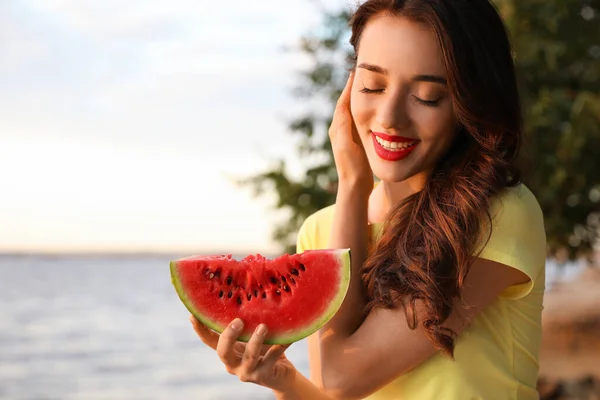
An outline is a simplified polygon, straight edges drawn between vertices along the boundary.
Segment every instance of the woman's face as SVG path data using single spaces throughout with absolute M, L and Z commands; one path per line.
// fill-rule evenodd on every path
M 451 97 L 446 84 L 446 75 L 441 50 L 434 36 L 425 26 L 400 17 L 381 15 L 371 19 L 366 26 L 362 35 L 357 56 L 357 66 L 351 97 L 351 110 L 359 134 L 374 174 L 384 182 L 400 182 L 417 175 L 427 175 L 448 149 L 455 135 L 456 123 Z

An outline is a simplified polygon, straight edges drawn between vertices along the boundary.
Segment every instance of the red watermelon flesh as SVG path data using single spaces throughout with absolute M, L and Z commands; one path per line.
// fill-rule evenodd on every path
M 287 344 L 303 339 L 318 330 L 330 320 L 340 307 L 348 289 L 350 277 L 350 249 L 331 250 L 312 250 L 293 255 L 285 254 L 272 260 L 259 255 L 250 255 L 238 261 L 230 255 L 188 257 L 170 262 L 172 281 L 181 300 L 195 317 L 210 328 L 220 333 L 236 316 L 244 321 L 244 330 L 238 340 L 247 341 L 256 327 L 263 322 L 269 327 L 265 343 L 272 344 Z

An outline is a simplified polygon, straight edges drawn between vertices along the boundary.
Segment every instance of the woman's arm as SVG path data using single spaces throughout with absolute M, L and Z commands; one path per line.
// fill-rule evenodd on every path
M 417 366 L 435 354 L 436 350 L 420 326 L 414 331 L 408 327 L 403 308 L 396 309 L 376 309 L 369 314 L 356 332 L 350 335 L 332 335 L 321 341 L 322 347 L 321 370 L 325 392 L 336 399 L 360 399 L 369 395 Z M 530 281 L 526 274 L 516 269 L 490 260 L 476 259 L 473 264 L 466 278 L 463 294 L 464 303 L 471 306 L 466 308 L 458 300 L 446 325 L 459 335 L 471 323 L 479 313 L 501 294 L 506 287 Z
M 361 268 L 367 256 L 368 236 L 368 219 L 367 214 L 368 196 L 351 186 L 339 186 L 333 217 L 332 228 L 329 244 L 329 248 L 351 248 L 351 277 L 349 289 L 340 308 L 334 317 L 319 332 L 316 338 L 309 338 L 309 347 L 311 351 L 311 368 L 315 367 L 312 375 L 314 380 L 325 388 L 331 388 L 336 386 L 334 382 L 344 379 L 336 375 L 336 371 L 339 375 L 345 372 L 330 368 L 329 361 L 334 358 L 339 350 L 339 344 L 351 336 L 360 326 L 364 319 L 363 309 L 365 304 L 365 297 L 361 277 Z
M 297 370 L 294 380 L 289 389 L 284 392 L 274 391 L 277 400 L 335 400 L 315 385 Z
M 339 98 L 329 132 L 339 181 L 333 217 L 329 248 L 351 248 L 351 274 L 350 285 L 341 307 L 333 318 L 314 336 L 309 339 L 309 357 L 311 365 L 311 378 L 319 385 L 326 388 L 334 387 L 334 383 L 344 378 L 336 375 L 336 370 L 328 367 L 328 360 L 334 358 L 339 345 L 356 331 L 364 320 L 365 297 L 361 277 L 362 266 L 367 256 L 368 246 L 368 201 L 373 188 L 373 174 L 353 121 L 350 108 L 350 103 L 354 74 L 350 73 L 347 83 Z M 327 374 L 322 374 L 323 369 L 327 370 Z
M 333 215 L 332 228 L 329 244 L 329 248 L 351 248 L 351 279 L 349 289 L 342 305 L 334 317 L 324 328 L 330 333 L 322 336 L 335 335 L 349 336 L 356 331 L 365 318 L 362 312 L 365 305 L 365 295 L 361 278 L 362 267 L 367 257 L 369 233 L 368 222 L 368 208 L 369 194 L 356 188 L 356 184 L 352 183 L 339 187 L 336 199 L 336 203 Z
M 328 337 L 337 336 L 346 337 L 352 334 L 362 323 L 365 302 L 361 277 L 362 266 L 367 256 L 368 246 L 368 201 L 374 185 L 373 173 L 371 169 L 363 146 L 359 137 L 351 113 L 350 106 L 354 75 L 351 71 L 346 85 L 339 98 L 329 132 L 338 178 L 338 187 L 329 243 L 329 248 L 351 248 L 351 277 L 350 286 L 345 298 L 339 310 L 331 320 L 321 331 L 321 343 L 326 342 Z M 326 346 L 321 348 L 325 356 L 328 351 Z

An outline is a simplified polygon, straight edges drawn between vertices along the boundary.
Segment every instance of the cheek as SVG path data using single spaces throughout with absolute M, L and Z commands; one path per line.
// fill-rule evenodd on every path
M 450 106 L 441 106 L 438 108 L 424 107 L 422 106 L 413 112 L 413 121 L 417 127 L 420 139 L 433 147 L 447 147 L 454 137 L 455 127 L 455 120 L 453 111 Z

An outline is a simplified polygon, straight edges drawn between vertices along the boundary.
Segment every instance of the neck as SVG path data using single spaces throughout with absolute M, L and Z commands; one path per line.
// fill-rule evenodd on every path
M 382 181 L 381 183 L 385 200 L 387 204 L 390 208 L 393 208 L 401 203 L 406 198 L 422 190 L 424 186 L 424 182 L 419 182 L 412 179 L 417 177 L 412 177 L 404 181 L 398 182 L 386 182 Z
M 370 203 L 369 220 L 373 223 L 382 222 L 389 213 L 406 198 L 422 190 L 424 187 L 428 177 L 428 174 L 418 174 L 400 182 L 393 182 L 381 181 L 377 188 L 373 192 Z

